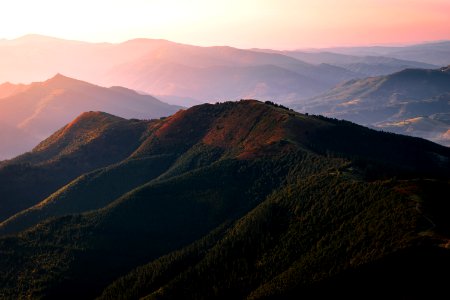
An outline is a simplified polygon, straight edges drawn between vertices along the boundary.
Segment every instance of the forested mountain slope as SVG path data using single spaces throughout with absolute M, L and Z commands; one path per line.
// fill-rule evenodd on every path
M 149 121 L 127 121 L 120 128 L 137 131 L 134 145 L 123 158 L 78 177 L 36 205 L 19 213 L 0 225 L 4 235 L 0 240 L 0 297 L 7 299 L 26 297 L 36 299 L 91 299 L 100 296 L 105 299 L 134 299 L 144 297 L 151 299 L 245 299 L 295 297 L 334 286 L 359 272 L 368 278 L 384 273 L 371 269 L 375 263 L 405 273 L 388 262 L 394 254 L 408 261 L 416 253 L 442 253 L 442 265 L 449 260 L 447 245 L 449 235 L 448 204 L 450 149 L 425 140 L 375 131 L 349 122 L 301 114 L 274 104 L 251 100 L 193 107 L 165 119 Z M 417 277 L 425 283 L 424 290 L 429 290 L 429 274 L 418 272 Z M 340 291 L 345 295 L 357 297 L 356 289 Z M 433 291 L 442 291 L 446 288 L 434 280 Z M 377 287 L 379 292 L 387 291 L 390 281 Z M 68 172 L 54 168 L 54 177 Z M 83 134 L 82 139 L 95 133 L 97 128 Z M 43 150 L 52 140 L 41 143 Z

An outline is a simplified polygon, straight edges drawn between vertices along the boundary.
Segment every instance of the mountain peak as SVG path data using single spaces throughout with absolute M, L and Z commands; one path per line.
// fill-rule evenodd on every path
M 53 81 L 70 80 L 77 80 L 72 78 L 71 78 L 60 73 L 56 73 L 55 75 L 47 80 L 47 82 L 49 81 Z
M 121 121 L 126 122 L 126 120 L 122 118 L 104 112 L 96 111 L 88 111 L 90 112 L 85 112 L 80 115 L 71 122 L 38 145 L 32 152 L 38 152 L 47 151 L 54 148 L 59 149 L 69 146 L 73 147 L 74 142 L 75 140 L 75 144 L 84 144 L 100 136 L 108 128 L 114 124 Z
M 70 86 L 77 85 L 92 85 L 90 83 L 76 79 L 66 76 L 60 73 L 57 73 L 52 77 L 41 83 L 45 86 L 61 88 L 66 88 Z
M 69 129 L 78 128 L 91 128 L 93 124 L 103 124 L 117 121 L 124 120 L 123 118 L 99 111 L 87 111 L 89 112 L 84 112 L 63 128 L 66 133 Z
M 49 36 L 37 34 L 29 34 L 10 40 L 7 41 L 14 44 L 36 44 L 57 43 L 65 43 L 78 44 L 87 43 L 85 42 L 73 40 L 67 40 L 63 38 L 60 38 Z
M 64 76 L 64 75 L 60 73 L 56 73 L 54 77 L 51 79 L 64 78 L 68 78 L 70 77 Z

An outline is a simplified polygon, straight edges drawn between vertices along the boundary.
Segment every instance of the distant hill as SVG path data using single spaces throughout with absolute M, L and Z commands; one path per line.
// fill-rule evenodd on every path
M 148 48 L 148 43 L 143 43 L 141 40 L 134 40 L 117 45 L 106 43 L 91 43 L 61 39 L 39 35 L 27 35 L 17 39 L 0 41 L 0 60 L 2 67 L 0 71 L 0 82 L 27 83 L 42 81 L 58 73 L 64 74 L 70 77 L 79 79 L 97 84 L 101 84 L 100 79 L 105 75 L 105 71 L 109 69 L 114 65 L 118 65 L 137 58 L 145 54 Z M 153 40 L 148 42 L 151 43 L 160 43 L 160 40 Z M 28 51 L 33 48 L 36 51 Z
M 164 40 L 144 39 L 137 39 L 118 44 L 99 43 L 99 44 L 71 41 L 36 35 L 30 35 L 14 40 L 4 40 L 0 42 L 0 65 L 4 66 L 0 72 L 0 81 L 19 82 L 39 81 L 58 73 L 104 86 L 121 86 L 170 99 L 181 105 L 185 106 L 193 101 L 186 102 L 183 97 L 202 103 L 220 99 L 235 100 L 247 97 L 259 97 L 265 99 L 277 98 L 280 102 L 289 99 L 310 97 L 319 93 L 344 80 L 355 78 L 355 74 L 343 68 L 327 66 L 318 67 L 281 54 L 262 53 L 228 47 L 203 47 L 180 44 Z M 37 49 L 30 54 L 29 48 Z
M 285 51 L 263 50 L 257 49 L 257 51 L 272 53 L 278 53 L 295 58 L 308 63 L 318 65 L 332 65 L 341 68 L 343 68 L 355 74 L 355 78 L 359 76 L 360 78 L 364 77 L 373 76 L 386 75 L 410 68 L 415 68 L 430 69 L 437 68 L 441 65 L 435 65 L 409 60 L 394 58 L 386 56 L 354 55 L 341 54 L 332 52 L 310 51 Z
M 449 123 L 450 113 L 438 113 L 433 115 L 416 117 L 394 122 L 380 122 L 375 125 L 377 129 L 403 134 L 425 138 L 434 141 L 443 145 L 450 146 L 450 121 Z M 445 117 L 445 120 L 441 119 Z
M 389 75 L 349 81 L 336 87 L 325 93 L 302 103 L 298 103 L 294 105 L 296 109 L 313 113 L 324 114 L 328 116 L 350 120 L 360 124 L 369 125 L 395 132 L 423 137 L 448 145 L 449 141 L 443 136 L 449 128 L 449 122 L 444 120 L 444 115 L 450 113 L 450 74 L 447 67 L 435 70 L 408 69 Z M 427 125 L 423 124 L 427 120 Z
M 32 298 L 61 299 L 181 299 L 276 299 L 328 293 L 323 287 L 343 287 L 339 292 L 354 299 L 373 290 L 368 297 L 390 294 L 429 296 L 446 292 L 449 276 L 445 272 L 434 275 L 433 270 L 445 269 L 450 263 L 448 205 L 450 149 L 425 140 L 372 130 L 349 122 L 302 114 L 273 103 L 250 100 L 196 106 L 163 119 L 151 120 L 125 120 L 108 114 L 96 112 L 85 113 L 40 144 L 34 151 L 0 166 L 0 180 L 8 181 L 2 194 L 2 203 L 29 205 L 0 224 L 0 294 L 3 299 Z M 45 177 L 33 175 L 44 167 L 55 188 L 34 181 Z M 420 284 L 405 292 L 404 287 L 410 280 Z M 26 191 L 30 196 L 21 199 L 15 198 L 18 191 Z M 348 288 L 356 278 L 360 278 L 360 287 Z M 380 279 L 371 283 L 370 278 Z
M 326 49 L 321 49 L 321 51 L 325 50 L 329 52 L 362 56 L 383 56 L 426 63 L 441 66 L 450 65 L 450 41 L 440 41 L 438 42 L 432 42 L 406 46 L 379 46 L 357 47 L 330 48 Z
M 0 145 L 0 160 L 13 157 L 21 153 L 28 151 L 38 144 L 40 140 L 32 135 L 28 134 L 24 131 L 20 129 L 1 122 L 0 123 L 0 139 L 2 142 Z
M 29 86 L 28 86 L 24 84 L 14 84 L 7 82 L 5 83 L 0 84 L 0 99 L 3 98 L 14 95 L 21 92 L 25 91 Z
M 105 78 L 109 84 L 119 84 L 148 92 L 157 95 L 185 95 L 203 102 L 209 102 L 216 99 L 236 100 L 242 98 L 255 97 L 265 99 L 271 99 L 275 98 L 282 102 L 290 99 L 303 98 L 313 95 L 335 84 L 357 76 L 353 73 L 345 69 L 329 65 L 315 66 L 278 53 L 266 53 L 229 47 L 200 47 L 166 42 L 158 47 L 151 48 L 145 56 L 112 69 Z
M 0 119 L 10 128 L 24 133 L 16 136 L 10 143 L 1 143 L 0 152 L 9 153 L 9 155 L 1 156 L 0 159 L 5 159 L 32 149 L 37 140 L 42 140 L 84 111 L 103 111 L 127 118 L 151 119 L 170 115 L 177 111 L 180 107 L 164 103 L 149 95 L 142 95 L 132 90 L 119 87 L 104 88 L 82 81 L 76 80 L 59 74 L 46 81 L 33 83 L 29 85 L 5 85 L 0 86 L 0 93 L 3 86 L 5 95 L 7 86 L 9 95 L 0 99 Z M 3 127 L 3 132 L 8 127 Z
M 36 35 L 29 35 L 18 39 L 0 41 L 0 82 L 25 83 L 44 80 L 58 73 L 103 86 L 122 86 L 153 95 L 161 99 L 168 99 L 173 104 L 184 106 L 220 100 L 236 100 L 252 97 L 260 99 L 275 100 L 279 103 L 287 103 L 294 100 L 301 100 L 318 95 L 338 84 L 353 79 L 359 79 L 369 76 L 384 75 L 408 68 L 436 68 L 444 64 L 418 62 L 412 59 L 379 54 L 349 55 L 320 51 L 320 53 L 300 51 L 250 50 L 240 49 L 224 46 L 202 47 L 155 39 L 137 39 L 118 44 L 78 42 Z M 29 52 L 30 47 L 37 51 Z

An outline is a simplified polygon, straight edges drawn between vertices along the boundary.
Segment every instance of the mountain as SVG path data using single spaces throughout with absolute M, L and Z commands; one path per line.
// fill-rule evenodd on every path
M 371 77 L 359 80 L 353 80 L 337 86 L 326 93 L 294 106 L 297 110 L 327 115 L 327 116 L 346 119 L 361 124 L 373 126 L 395 132 L 418 136 L 426 138 L 449 145 L 443 135 L 450 128 L 448 122 L 442 117 L 450 112 L 450 75 L 448 67 L 435 70 L 409 69 L 385 76 Z
M 4 81 L 25 83 L 41 81 L 58 73 L 65 74 L 73 78 L 78 78 L 90 82 L 101 84 L 100 79 L 104 76 L 106 71 L 114 65 L 118 65 L 137 58 L 145 54 L 149 46 L 154 43 L 159 44 L 161 40 L 149 40 L 144 43 L 142 40 L 134 40 L 120 44 L 98 43 L 91 43 L 61 39 L 39 35 L 27 35 L 17 39 L 0 41 L 0 63 L 2 67 L 0 71 L 0 82 L 6 82 Z
M 105 78 L 108 84 L 119 84 L 156 95 L 185 95 L 203 102 L 207 102 L 211 99 L 236 99 L 254 97 L 269 99 L 276 98 L 281 102 L 295 98 L 303 98 L 313 95 L 346 79 L 355 78 L 355 74 L 345 69 L 329 65 L 315 66 L 278 53 L 266 53 L 229 47 L 201 47 L 168 43 L 159 47 L 150 49 L 146 55 L 135 60 L 112 69 Z
M 321 51 L 325 50 L 333 53 L 354 55 L 363 56 L 382 56 L 406 60 L 410 60 L 420 62 L 442 66 L 450 65 L 450 41 L 439 41 L 437 42 L 433 42 L 404 46 L 380 46 L 358 47 L 331 48 L 325 49 L 321 49 Z
M 381 122 L 376 124 L 376 128 L 391 132 L 392 132 L 425 138 L 434 141 L 443 145 L 450 146 L 450 123 L 449 121 L 450 113 L 437 113 L 429 116 L 415 117 L 395 122 Z M 446 120 L 441 120 L 444 116 Z
M 120 161 L 130 155 L 138 146 L 140 137 L 145 133 L 147 124 L 152 121 L 145 121 L 127 120 L 104 113 L 91 112 L 83 114 L 38 145 L 32 151 L 0 164 L 0 214 L 1 221 L 39 202 L 80 175 Z
M 36 145 L 35 141 L 45 138 L 84 111 L 103 111 L 127 118 L 137 118 L 144 119 L 157 118 L 170 115 L 177 111 L 180 107 L 166 104 L 149 95 L 142 95 L 134 91 L 120 87 L 105 88 L 58 74 L 47 81 L 19 86 L 15 89 L 10 89 L 10 95 L 0 99 L 0 118 L 3 123 L 24 133 L 15 137 L 13 142 L 22 145 Z M 32 149 L 32 147 L 15 147 L 11 143 L 1 147 L 9 147 L 9 152 L 16 155 Z M 1 160 L 9 156 L 2 156 Z M 6 126 L 1 130 L 6 130 Z
M 0 84 L 0 99 L 3 98 L 14 95 L 21 92 L 25 91 L 28 87 L 27 85 L 21 84 L 13 84 L 8 82 L 4 82 L 6 83 Z
M 387 51 L 371 52 L 358 51 L 359 48 L 348 48 L 357 54 L 342 54 L 333 52 L 346 52 L 341 49 L 326 49 L 318 51 L 283 51 L 252 49 L 240 49 L 224 46 L 202 47 L 177 43 L 158 39 L 136 39 L 117 44 L 80 42 L 35 35 L 28 35 L 17 39 L 0 41 L 0 82 L 30 82 L 41 81 L 58 73 L 102 86 L 122 86 L 163 99 L 170 99 L 170 103 L 185 106 L 224 99 L 235 100 L 248 98 L 275 99 L 279 103 L 302 100 L 318 95 L 339 84 L 352 79 L 360 79 L 368 76 L 385 75 L 408 68 L 421 68 L 432 69 L 449 64 L 446 44 L 429 44 L 406 48 L 394 48 L 404 52 L 408 49 L 419 49 L 423 55 L 417 55 L 417 60 L 410 56 Z M 433 57 L 432 62 L 426 60 L 425 57 Z
M 323 83 L 283 68 L 271 65 L 234 67 L 222 66 L 203 68 L 197 68 L 176 64 L 166 63 L 159 65 L 148 65 L 144 69 L 139 61 L 137 64 L 142 71 L 134 69 L 134 67 L 124 66 L 114 71 L 112 76 L 117 76 L 122 79 L 110 79 L 115 83 L 123 80 L 123 74 L 131 74 L 130 79 L 123 82 L 127 86 L 131 86 L 136 89 L 144 90 L 147 92 L 162 93 L 162 95 L 189 95 L 197 101 L 209 102 L 205 99 L 228 100 L 237 100 L 243 98 L 259 97 L 265 99 L 275 98 L 284 100 L 308 97 L 316 94 L 324 89 Z
M 0 139 L 2 142 L 0 145 L 0 160 L 6 158 L 13 157 L 20 153 L 23 153 L 31 149 L 39 143 L 39 139 L 27 133 L 20 129 L 1 122 L 0 123 Z
M 324 64 L 319 66 L 309 64 L 281 53 L 266 53 L 223 46 L 217 47 L 203 47 L 181 44 L 163 40 L 137 39 L 118 44 L 77 42 L 36 35 L 29 35 L 18 39 L 0 41 L 0 81 L 19 82 L 27 82 L 40 81 L 56 73 L 60 73 L 102 86 L 122 86 L 159 97 L 172 99 L 173 103 L 185 106 L 189 103 L 204 102 L 220 99 L 235 100 L 248 97 L 258 97 L 262 99 L 276 99 L 281 102 L 294 99 L 311 97 L 327 90 L 336 84 L 350 79 L 364 76 L 341 67 Z
M 347 297 L 366 295 L 401 294 L 409 279 L 421 283 L 406 291 L 407 296 L 433 295 L 447 291 L 448 274 L 431 272 L 449 266 L 450 254 L 446 246 L 449 239 L 448 204 L 450 149 L 425 140 L 372 130 L 349 122 L 302 114 L 273 103 L 250 100 L 196 106 L 179 112 L 167 118 L 147 121 L 126 120 L 102 113 L 84 114 L 42 143 L 35 151 L 11 161 L 0 169 L 22 166 L 39 167 L 50 163 L 51 179 L 60 178 L 75 166 L 91 166 L 88 170 L 38 199 L 0 225 L 0 294 L 4 299 L 31 298 L 60 299 L 138 299 L 233 299 L 288 298 L 328 291 L 322 287 L 350 286 L 355 273 L 375 294 L 355 288 L 340 290 Z M 38 178 L 25 171 L 14 174 L 0 174 L 0 179 L 25 184 Z M 17 193 L 5 191 L 1 194 L 8 199 Z M 42 185 L 30 186 L 25 191 L 34 192 Z M 372 284 L 364 278 L 383 278 Z M 386 277 L 394 271 L 398 277 Z
M 265 50 L 255 49 L 258 51 L 272 53 L 279 53 L 311 64 L 320 65 L 332 65 L 341 68 L 343 68 L 355 74 L 355 78 L 359 76 L 360 78 L 372 76 L 386 75 L 404 70 L 405 69 L 417 68 L 426 69 L 434 69 L 440 66 L 414 61 L 394 58 L 386 56 L 371 56 L 361 55 L 363 56 L 341 54 L 331 52 L 309 51 L 283 51 Z
M 359 73 L 365 75 L 365 77 L 373 76 L 386 75 L 404 70 L 405 69 L 434 69 L 440 67 L 437 65 L 427 64 L 418 62 L 401 60 L 393 58 L 385 57 L 378 57 L 368 56 L 361 59 L 356 59 L 352 62 L 343 64 L 335 64 L 338 66 L 346 69 L 350 71 Z

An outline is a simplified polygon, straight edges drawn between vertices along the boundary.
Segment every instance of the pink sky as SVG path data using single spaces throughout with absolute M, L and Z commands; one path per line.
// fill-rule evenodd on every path
M 68 1 L 46 0 L 6 0 L 0 2 L 0 38 L 13 38 L 32 33 L 71 39 L 99 42 L 118 42 L 139 37 L 162 38 L 178 42 L 200 45 L 227 45 L 246 48 L 256 47 L 263 48 L 291 49 L 295 48 L 403 43 L 450 39 L 450 0 L 225 0 L 130 0 L 126 1 L 112 0 L 88 0 Z

